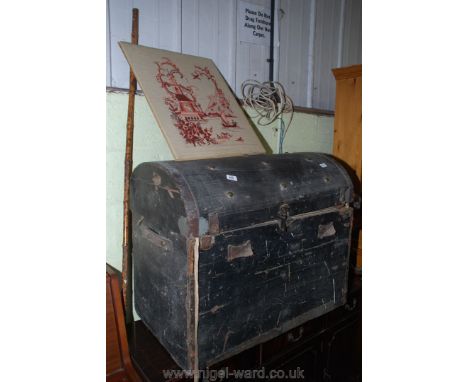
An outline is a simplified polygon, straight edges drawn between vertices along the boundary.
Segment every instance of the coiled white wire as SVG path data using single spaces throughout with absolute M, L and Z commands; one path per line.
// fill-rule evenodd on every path
M 279 152 L 282 153 L 282 149 L 284 138 L 291 123 L 294 112 L 294 106 L 291 98 L 287 96 L 281 83 L 274 81 L 261 82 L 254 80 L 247 80 L 242 83 L 241 88 L 243 99 L 245 104 L 253 109 L 258 114 L 253 117 L 259 117 L 257 123 L 262 126 L 270 124 L 277 119 L 280 118 L 281 123 L 279 147 Z M 283 113 L 290 113 L 288 124 L 284 128 Z

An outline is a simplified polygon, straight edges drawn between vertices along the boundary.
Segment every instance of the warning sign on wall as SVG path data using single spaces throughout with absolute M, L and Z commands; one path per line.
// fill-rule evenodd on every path
M 270 45 L 271 17 L 271 13 L 269 8 L 264 7 L 242 1 L 238 1 L 238 27 L 239 39 L 241 42 L 245 42 L 264 45 Z

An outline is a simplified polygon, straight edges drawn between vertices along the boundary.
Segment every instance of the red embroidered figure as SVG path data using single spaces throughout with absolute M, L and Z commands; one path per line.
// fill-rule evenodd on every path
M 229 101 L 227 100 L 222 91 L 219 87 L 214 77 L 211 73 L 207 67 L 202 68 L 198 66 L 195 66 L 195 71 L 192 73 L 193 79 L 199 79 L 204 76 L 210 81 L 211 81 L 215 89 L 215 93 L 209 97 L 209 104 L 206 111 L 206 115 L 212 117 L 220 117 L 222 122 L 223 127 L 238 127 L 236 122 L 232 119 L 227 119 L 230 117 L 235 117 L 230 107 Z
M 194 86 L 184 85 L 183 82 L 188 83 L 179 68 L 168 58 L 164 58 L 162 62 L 155 62 L 157 66 L 157 70 L 156 79 L 168 95 L 164 100 L 170 111 L 174 124 L 178 129 L 180 134 L 186 142 L 195 146 L 199 145 L 223 143 L 231 140 L 232 134 L 226 132 L 222 132 L 213 137 L 213 127 L 202 127 L 201 124 L 208 123 L 209 118 L 220 118 L 223 128 L 238 128 L 236 121 L 228 101 L 211 73 L 207 67 L 203 68 L 195 66 L 195 71 L 192 73 L 193 79 L 200 79 L 205 76 L 213 85 L 215 90 L 214 94 L 209 96 L 209 103 L 206 110 L 202 109 L 194 93 Z M 234 141 L 240 142 L 244 142 L 243 138 L 241 136 Z
M 198 102 L 194 94 L 192 86 L 186 86 L 180 83 L 185 78 L 177 66 L 166 57 L 163 62 L 156 62 L 157 68 L 156 78 L 160 85 L 170 96 L 165 98 L 165 102 L 171 112 L 175 125 L 186 142 L 194 145 L 213 144 L 218 143 L 212 135 L 212 128 L 205 128 L 201 127 L 201 123 L 205 122 L 205 114 Z

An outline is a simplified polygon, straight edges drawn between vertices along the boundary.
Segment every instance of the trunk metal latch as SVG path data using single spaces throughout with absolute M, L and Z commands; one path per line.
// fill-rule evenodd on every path
M 279 209 L 278 216 L 280 220 L 280 227 L 281 231 L 286 232 L 287 230 L 289 214 L 289 205 L 285 203 L 285 204 L 280 205 Z

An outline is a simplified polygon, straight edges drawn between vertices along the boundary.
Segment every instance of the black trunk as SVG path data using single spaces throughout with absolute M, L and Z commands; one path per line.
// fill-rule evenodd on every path
M 345 303 L 346 297 L 350 231 L 353 211 L 349 206 L 352 196 L 352 184 L 344 169 L 330 156 L 312 153 L 278 155 L 261 155 L 190 161 L 175 161 L 144 163 L 135 168 L 132 178 L 131 203 L 133 222 L 134 289 L 136 309 L 142 320 L 167 349 L 178 364 L 185 369 L 203 368 L 261 342 L 265 341 Z

